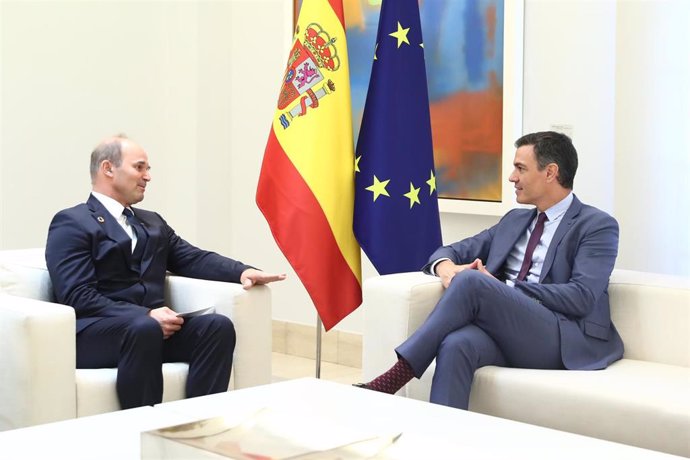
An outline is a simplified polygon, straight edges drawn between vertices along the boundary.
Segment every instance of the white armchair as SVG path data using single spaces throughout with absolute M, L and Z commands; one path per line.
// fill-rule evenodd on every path
M 0 430 L 10 429 L 78 417 L 119 410 L 115 387 L 116 369 L 76 369 L 75 316 L 73 308 L 55 303 L 42 249 L 0 251 Z M 235 326 L 237 337 L 230 388 L 241 388 L 271 383 L 271 308 L 270 289 L 265 286 L 257 286 L 247 291 L 237 284 L 187 278 L 170 275 L 166 281 L 166 303 L 179 312 L 214 304 L 216 312 L 231 317 Z M 164 389 L 163 401 L 171 401 L 183 398 L 188 367 L 186 363 L 167 363 L 163 365 Z

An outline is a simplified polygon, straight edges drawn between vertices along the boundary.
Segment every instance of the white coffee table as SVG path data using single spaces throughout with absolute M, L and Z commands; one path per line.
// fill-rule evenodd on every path
M 265 408 L 283 417 L 286 423 L 278 428 L 293 441 L 308 444 L 315 449 L 324 449 L 371 436 L 402 433 L 402 437 L 385 451 L 385 459 L 467 458 L 472 459 L 573 459 L 594 458 L 635 460 L 681 458 L 661 453 L 431 404 L 415 400 L 372 392 L 333 382 L 308 378 L 289 381 L 214 395 L 88 417 L 9 431 L 0 432 L 0 459 L 94 459 L 133 460 L 141 458 L 140 438 L 143 432 L 222 415 L 238 423 Z
M 0 432 L 0 459 L 30 459 L 111 460 L 140 459 L 140 432 L 191 421 L 194 417 L 166 412 L 147 406 L 140 408 L 46 424 Z
M 374 435 L 402 433 L 402 437 L 385 451 L 385 458 L 399 459 L 458 458 L 477 459 L 567 459 L 580 460 L 584 458 L 603 459 L 650 459 L 681 458 L 666 454 L 470 412 L 450 408 L 401 397 L 382 394 L 328 381 L 306 378 L 203 397 L 166 403 L 156 406 L 156 410 L 176 416 L 189 416 L 201 419 L 223 416 L 238 423 L 265 407 L 286 419 L 285 433 L 292 439 L 316 449 L 332 447 Z

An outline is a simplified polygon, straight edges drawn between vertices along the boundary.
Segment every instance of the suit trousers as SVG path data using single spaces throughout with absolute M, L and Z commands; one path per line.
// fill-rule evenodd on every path
M 190 364 L 186 385 L 186 398 L 226 391 L 228 387 L 236 339 L 233 322 L 225 316 L 217 314 L 208 314 L 185 319 L 181 329 L 165 340 L 160 324 L 151 316 L 106 317 L 91 324 L 76 335 L 77 368 L 95 368 L 114 367 L 118 369 L 116 387 L 121 409 L 157 404 L 162 402 L 163 388 L 162 362 L 186 362 Z
M 396 349 L 396 353 L 410 364 L 417 378 L 421 377 L 432 361 L 436 358 L 436 368 L 432 382 L 430 402 L 463 409 L 468 409 L 470 391 L 475 370 L 481 367 L 491 365 L 543 369 L 563 369 L 558 319 L 554 313 L 533 299 L 500 281 L 474 270 L 465 270 L 456 275 L 434 309 L 420 328 Z

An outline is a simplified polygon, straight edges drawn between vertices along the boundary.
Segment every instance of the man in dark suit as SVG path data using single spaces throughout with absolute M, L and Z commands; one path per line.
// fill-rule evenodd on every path
M 186 396 L 191 397 L 226 391 L 229 383 L 235 340 L 234 326 L 229 318 L 215 313 L 183 319 L 164 304 L 164 282 L 167 271 L 187 277 L 241 283 L 247 290 L 255 284 L 263 284 L 284 279 L 285 275 L 268 274 L 237 261 L 195 247 L 178 236 L 158 213 L 130 207 L 143 199 L 146 186 L 151 179 L 147 153 L 139 146 L 122 135 L 103 140 L 91 154 L 92 192 L 87 202 L 57 213 L 50 226 L 46 248 L 46 260 L 57 301 L 74 307 L 76 314 L 77 368 L 118 367 L 117 392 L 122 409 L 161 403 L 163 392 L 162 363 L 176 361 L 189 362 Z
M 414 377 L 419 378 L 435 358 L 437 362 L 430 397 L 431 402 L 467 409 L 474 371 L 480 367 L 490 365 L 545 369 L 601 369 L 622 357 L 623 343 L 610 318 L 607 285 L 617 256 L 618 225 L 615 219 L 604 212 L 580 202 L 572 192 L 573 182 L 578 163 L 576 150 L 567 136 L 552 131 L 525 135 L 517 140 L 513 171 L 509 179 L 514 185 L 518 203 L 532 205 L 536 208 L 511 210 L 494 226 L 474 236 L 438 249 L 422 270 L 440 277 L 446 291 L 422 326 L 395 350 L 400 359 L 391 369 L 371 382 L 359 386 L 393 394 Z

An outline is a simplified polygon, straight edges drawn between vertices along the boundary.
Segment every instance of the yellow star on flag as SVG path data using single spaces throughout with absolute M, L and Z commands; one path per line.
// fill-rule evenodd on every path
M 433 171 L 434 170 L 430 171 L 430 179 L 426 181 L 430 188 L 430 195 L 432 194 L 435 189 L 436 191 L 436 179 Z
M 360 172 L 359 165 L 360 159 L 361 161 L 362 156 L 360 155 L 355 158 L 354 168 L 355 172 Z
M 415 188 L 412 183 L 411 181 L 410 184 L 410 191 L 403 196 L 407 197 L 410 201 L 410 209 L 412 208 L 415 203 L 420 204 L 421 204 L 419 200 L 418 196 L 420 189 L 421 188 Z
M 397 47 L 400 48 L 401 44 L 404 43 L 410 44 L 409 39 L 408 41 L 407 35 L 410 29 L 411 28 L 407 28 L 403 29 L 403 28 L 398 20 L 397 25 L 397 31 L 389 34 L 391 36 L 397 39 Z
M 386 189 L 386 187 L 391 180 L 380 181 L 374 174 L 374 181 L 372 185 L 365 188 L 373 193 L 373 202 L 381 195 L 390 196 Z

